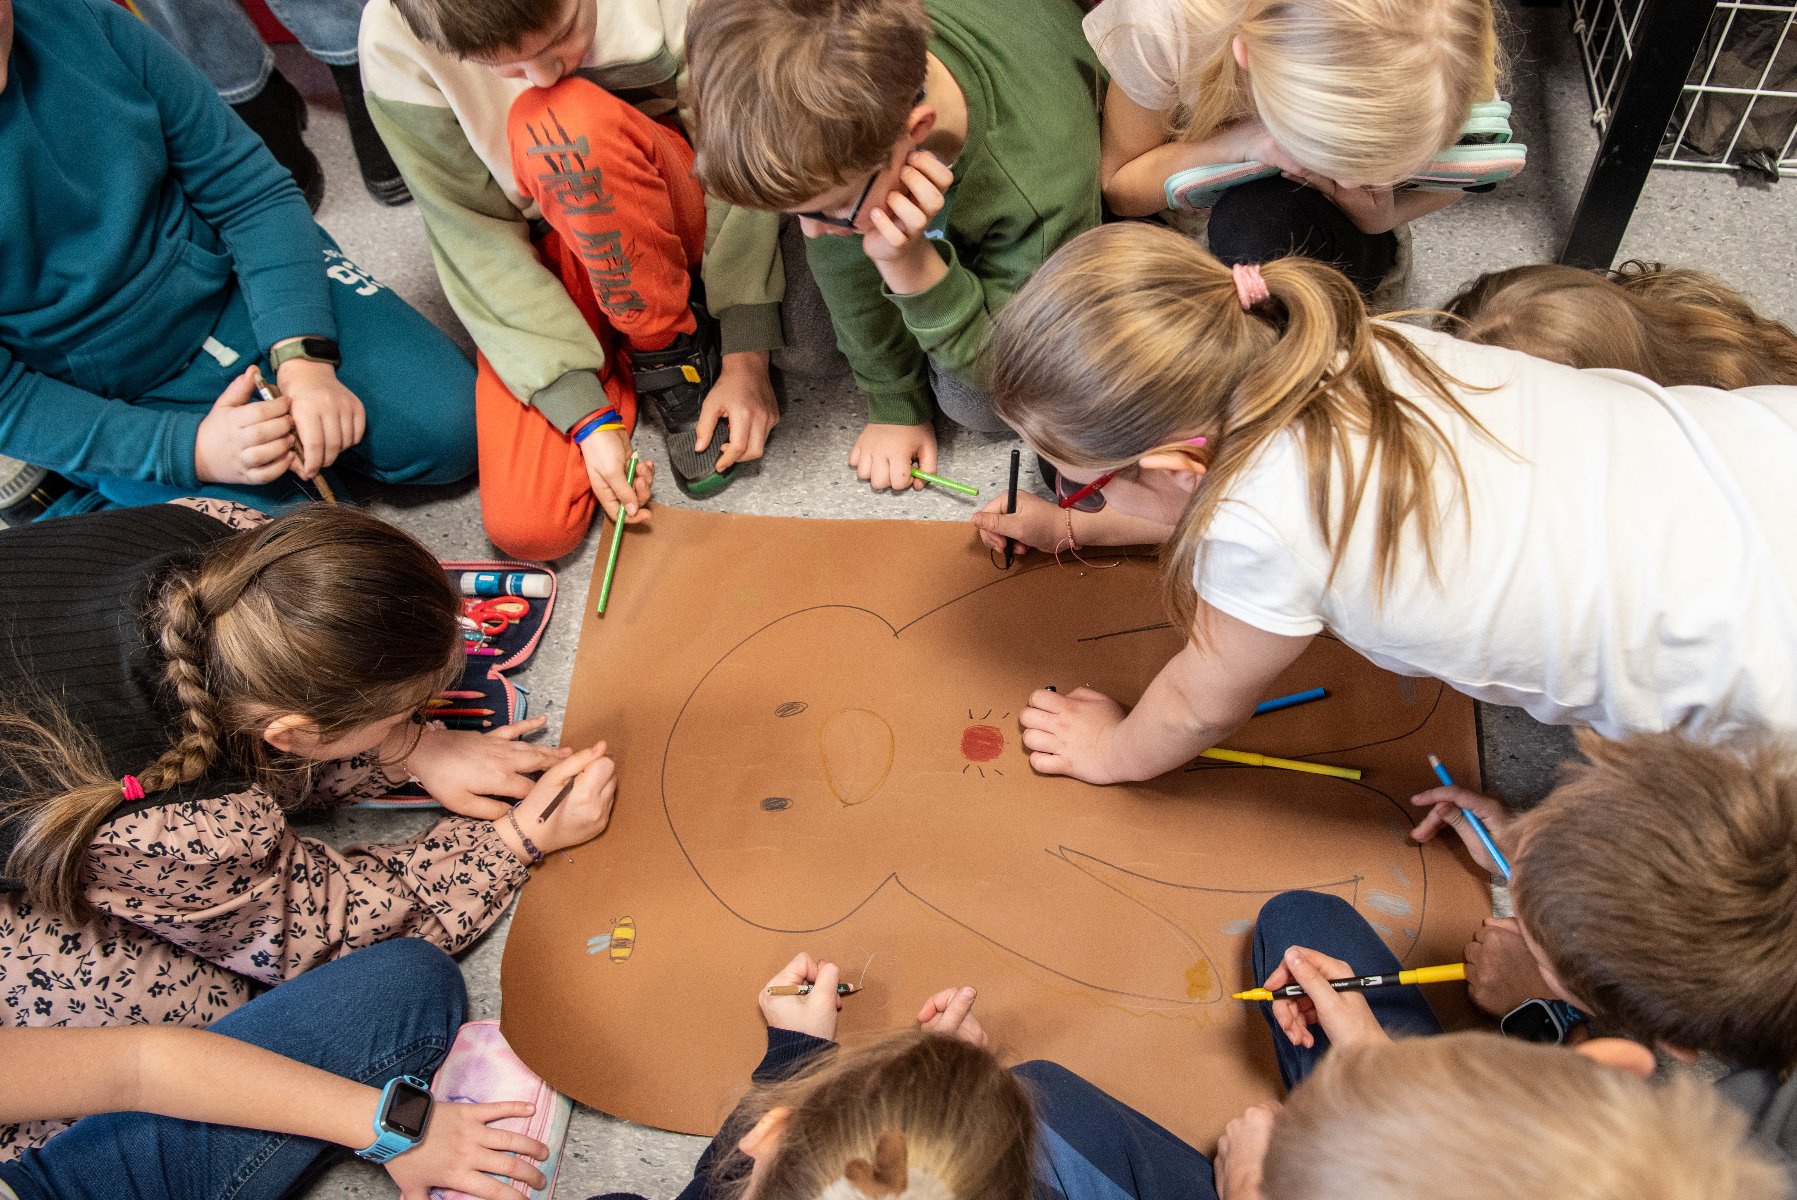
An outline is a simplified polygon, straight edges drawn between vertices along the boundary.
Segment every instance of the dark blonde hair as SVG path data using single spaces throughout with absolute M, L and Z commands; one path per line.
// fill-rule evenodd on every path
M 388 524 L 349 507 L 312 506 L 219 540 L 166 574 L 141 625 L 158 638 L 166 687 L 181 715 L 170 745 L 155 760 L 133 771 L 150 797 L 202 779 L 217 768 L 240 771 L 272 787 L 278 773 L 293 765 L 270 760 L 262 732 L 275 717 L 297 713 L 323 741 L 418 707 L 458 673 L 465 659 L 458 622 L 460 604 L 439 563 L 421 544 Z M 19 789 L 0 797 L 0 820 L 17 821 L 20 834 L 5 869 L 33 901 L 61 918 L 79 920 L 89 915 L 81 879 L 87 844 L 121 799 L 121 781 L 107 771 L 95 740 L 52 704 L 33 713 L 14 707 L 0 714 L 0 766 Z
M 1457 455 L 1434 417 L 1386 382 L 1375 351 L 1384 351 L 1456 418 L 1484 431 L 1450 391 L 1450 380 L 1394 327 L 1370 320 L 1358 291 L 1338 270 L 1305 259 L 1285 257 L 1260 267 L 1271 298 L 1244 312 L 1231 270 L 1172 230 L 1132 222 L 1104 226 L 1076 237 L 1049 259 L 999 317 L 991 351 L 994 409 L 1036 449 L 1071 466 L 1098 471 L 1122 468 L 1156 447 L 1198 432 L 1210 439 L 1201 452 L 1209 471 L 1171 540 L 1166 570 L 1171 605 L 1183 629 L 1192 629 L 1197 601 L 1192 579 L 1204 535 L 1233 482 L 1277 436 L 1298 436 L 1306 459 L 1312 517 L 1337 566 L 1361 505 L 1375 505 L 1375 586 L 1382 591 L 1395 566 L 1405 531 L 1414 530 L 1430 568 L 1444 500 L 1434 494 L 1430 468 L 1444 456 L 1464 486 Z M 1365 450 L 1356 451 L 1349 435 L 1364 436 Z
M 1587 763 L 1567 765 L 1560 784 L 1541 805 L 1518 821 L 1513 890 L 1518 917 L 1568 990 L 1593 1007 L 1607 1025 L 1649 1044 L 1659 1041 L 1717 1055 L 1734 1064 L 1785 1070 L 1797 1060 L 1797 803 L 1797 750 L 1787 741 L 1745 739 L 1738 747 L 1724 749 L 1667 732 L 1610 742 L 1584 732 L 1578 741 Z
M 1778 1200 L 1786 1195 L 1784 1174 L 1755 1143 L 1745 1118 L 1710 1085 L 1683 1075 L 1656 1085 L 1563 1048 L 1510 1041 L 1489 1033 L 1459 1033 L 1333 1048 L 1276 1116 L 1261 1184 L 1264 1200 L 1412 1200 L 1430 1195 L 1465 1200 L 1647 1200 Z
M 1707 273 L 1632 260 L 1614 271 L 1598 272 L 1547 263 L 1484 274 L 1449 301 L 1442 329 L 1464 340 L 1505 347 L 1574 367 L 1626 369 L 1666 386 L 1697 385 L 1731 389 L 1760 385 L 1797 385 L 1797 331 L 1759 314 L 1742 295 Z
M 689 15 L 686 38 L 696 114 L 696 172 L 707 193 L 742 207 L 774 210 L 795 208 L 850 179 L 882 167 L 902 133 L 925 79 L 931 22 L 921 0 L 697 0 Z
M 503 54 L 517 49 L 528 37 L 552 31 L 561 20 L 564 0 L 394 0 L 394 5 L 415 36 L 428 45 L 462 59 Z
M 900 1136 L 908 1166 L 933 1174 L 957 1197 L 985 1200 L 1031 1200 L 1036 1139 L 1033 1107 L 1023 1085 L 988 1052 L 954 1037 L 922 1032 L 909 1032 L 823 1056 L 794 1078 L 751 1094 L 740 1119 L 744 1130 L 772 1108 L 792 1109 L 777 1145 L 755 1179 L 754 1200 L 813 1200 L 858 1162 L 867 1167 L 885 1160 L 889 1153 L 881 1144 Z M 725 1191 L 741 1195 L 747 1176 L 718 1181 Z
M 1494 97 L 1499 77 L 1498 46 L 1490 0 L 1181 0 L 1187 43 L 1195 50 L 1178 90 L 1182 100 L 1169 130 L 1178 140 L 1199 141 L 1248 116 L 1258 116 L 1273 138 L 1300 165 L 1334 179 L 1369 185 L 1391 185 L 1415 174 L 1442 148 L 1456 141 L 1473 105 Z M 1235 58 L 1231 39 L 1241 36 L 1250 66 L 1244 73 Z

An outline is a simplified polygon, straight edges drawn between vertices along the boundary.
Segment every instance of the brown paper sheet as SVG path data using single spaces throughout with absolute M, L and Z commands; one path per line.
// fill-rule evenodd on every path
M 949 985 L 976 985 L 979 1014 L 1006 1060 L 1058 1060 L 1204 1148 L 1244 1106 L 1279 1092 L 1260 1007 L 1229 1000 L 1248 980 L 1247 933 L 1261 903 L 1283 889 L 1308 887 L 1343 895 L 1374 923 L 1405 966 L 1455 961 L 1490 901 L 1484 881 L 1453 848 L 1410 844 L 1410 795 L 1434 784 L 1425 755 L 1438 752 L 1466 785 L 1479 783 L 1472 703 L 1436 682 L 1395 677 L 1321 637 L 1270 694 L 1327 686 L 1328 699 L 1256 718 L 1226 743 L 1235 748 L 1364 768 L 1362 782 L 1205 762 L 1148 784 L 1102 788 L 1032 773 L 1020 744 L 1016 714 L 1034 687 L 1091 685 L 1130 703 L 1181 644 L 1162 607 L 1155 564 L 1139 559 L 1052 562 L 1034 554 L 1004 574 L 959 523 L 776 520 L 660 508 L 649 527 L 627 531 L 607 617 L 586 611 L 563 735 L 570 746 L 608 738 L 622 775 L 612 827 L 596 842 L 550 858 L 524 890 L 503 956 L 503 1031 L 519 1055 L 552 1084 L 592 1107 L 645 1124 L 710 1135 L 741 1094 L 765 1044 L 755 991 L 798 950 L 835 961 L 867 990 L 844 1001 L 840 1033 L 847 1041 L 907 1026 L 926 995 Z M 1438 1010 L 1465 1021 L 1463 988 L 1432 988 Z

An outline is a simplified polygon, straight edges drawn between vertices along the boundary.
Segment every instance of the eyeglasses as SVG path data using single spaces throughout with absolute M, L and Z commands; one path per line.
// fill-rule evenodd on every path
M 1120 467 L 1104 473 L 1082 487 L 1057 472 L 1055 483 L 1057 504 L 1061 508 L 1093 513 L 1103 510 L 1107 503 L 1102 491 L 1125 468 Z M 1174 444 L 1202 446 L 1207 443 L 1207 437 L 1199 436 L 1183 440 Z
M 847 218 L 830 215 L 820 211 L 799 211 L 794 213 L 796 216 L 835 228 L 851 231 L 855 230 L 859 214 L 866 202 L 875 183 L 884 169 L 883 166 L 871 174 Z

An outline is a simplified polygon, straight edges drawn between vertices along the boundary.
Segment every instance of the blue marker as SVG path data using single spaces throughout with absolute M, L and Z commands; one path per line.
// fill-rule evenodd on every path
M 1462 812 L 1471 827 L 1497 866 L 1504 879 L 1509 882 L 1512 873 L 1510 865 L 1496 844 L 1482 820 L 1472 810 L 1462 808 Z M 1437 777 L 1444 787 L 1455 787 L 1454 781 L 1437 755 L 1429 754 L 1429 761 Z
M 1319 687 L 1262 702 L 1256 707 L 1254 715 L 1259 715 L 1291 707 L 1325 697 L 1327 693 L 1326 689 Z

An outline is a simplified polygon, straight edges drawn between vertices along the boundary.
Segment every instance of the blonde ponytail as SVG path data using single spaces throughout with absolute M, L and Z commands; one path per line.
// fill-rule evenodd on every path
M 1449 379 L 1394 327 L 1370 320 L 1357 291 L 1337 270 L 1305 259 L 1287 258 L 1260 267 L 1271 298 L 1244 312 L 1230 269 L 1177 233 L 1143 223 L 1120 223 L 1089 231 L 1066 245 L 1043 266 L 1000 316 L 992 349 L 994 409 L 1036 449 L 1071 466 L 1096 472 L 1124 467 L 1157 446 L 1202 432 L 1208 473 L 1173 536 L 1166 555 L 1169 604 L 1182 628 L 1193 629 L 1197 604 L 1193 581 L 1204 536 L 1232 484 L 1275 438 L 1290 432 L 1303 448 L 1312 516 L 1337 570 L 1357 516 L 1366 503 L 1375 506 L 1374 587 L 1382 595 L 1409 534 L 1414 535 L 1431 570 L 1445 499 L 1435 495 L 1430 476 L 1439 456 L 1445 456 L 1463 489 L 1461 466 L 1444 432 L 1428 412 L 1386 382 L 1377 356 L 1381 350 L 1456 417 L 1485 432 L 1452 392 Z

